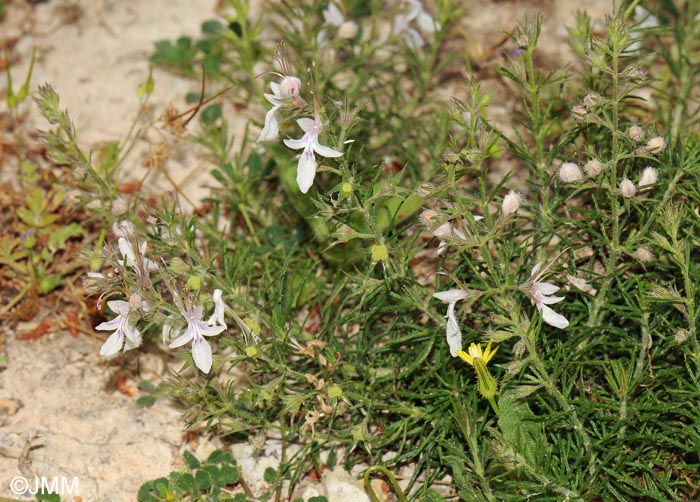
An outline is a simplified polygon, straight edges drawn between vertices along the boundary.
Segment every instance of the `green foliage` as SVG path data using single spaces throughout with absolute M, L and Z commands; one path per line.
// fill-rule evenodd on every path
M 447 104 L 439 92 L 445 73 L 462 56 L 449 45 L 460 10 L 448 0 L 436 4 L 434 32 L 419 48 L 399 29 L 378 45 L 379 25 L 401 14 L 378 1 L 348 1 L 338 7 L 357 32 L 323 22 L 327 2 L 277 2 L 264 19 L 274 32 L 274 44 L 262 36 L 262 21 L 250 18 L 246 1 L 229 0 L 233 16 L 204 24 L 202 38 L 158 43 L 151 62 L 197 76 L 202 65 L 210 82 L 227 84 L 225 97 L 246 102 L 254 120 L 236 142 L 229 129 L 229 111 L 222 103 L 204 102 L 194 140 L 206 148 L 217 185 L 198 216 L 184 215 L 175 201 L 164 198 L 160 207 L 127 208 L 124 219 L 133 220 L 132 249 L 150 246 L 129 264 L 108 246 L 98 257 L 118 272 L 93 289 L 112 298 L 145 300 L 129 317 L 157 343 L 162 328 L 214 310 L 214 288 L 223 292 L 228 331 L 210 339 L 214 348 L 213 367 L 194 376 L 177 375 L 161 389 L 143 382 L 140 404 L 149 406 L 162 391 L 182 401 L 185 421 L 237 442 L 274 435 L 284 445 L 279 467 L 264 472 L 276 498 L 291 497 L 295 486 L 309 473 L 366 463 L 365 479 L 382 474 L 400 500 L 437 501 L 457 495 L 463 500 L 690 500 L 696 493 L 687 480 L 698 479 L 700 371 L 698 269 L 700 134 L 697 130 L 696 7 L 659 9 L 660 26 L 648 28 L 633 19 L 634 2 L 614 12 L 600 31 L 582 14 L 571 31 L 579 65 L 565 70 L 538 67 L 542 17 L 517 25 L 508 44 L 512 58 L 496 68 L 518 102 L 510 123 L 500 128 L 491 118 L 491 108 L 505 101 L 501 93 L 482 91 L 477 72 L 460 89 L 466 95 Z M 86 185 L 113 204 L 123 146 L 106 147 L 95 163 L 77 148 L 75 131 L 54 90 L 44 87 L 37 104 L 57 130 L 43 136 L 54 159 L 83 169 Z M 140 489 L 139 500 L 215 500 L 240 479 L 235 463 L 221 452 L 204 463 L 185 453 L 188 471 L 151 481 Z M 298 153 L 271 136 L 253 146 L 251 130 L 264 126 L 264 113 L 273 113 L 283 138 L 309 138 L 312 118 L 318 143 L 343 154 L 316 155 L 318 169 L 309 191 L 300 192 Z M 20 218 L 38 232 L 54 223 L 46 200 L 30 192 Z M 269 98 L 276 84 L 293 75 L 303 83 L 294 94 Z M 462 293 L 449 307 L 430 300 L 434 292 L 457 289 Z M 414 468 L 407 487 L 400 488 L 393 473 L 407 464 Z M 455 325 L 467 351 L 451 354 L 444 335 L 456 339 Z M 71 227 L 58 233 L 54 247 L 76 235 Z M 499 345 L 485 357 L 480 348 L 488 342 Z M 646 46 L 655 39 L 663 47 L 654 55 Z M 439 481 L 450 475 L 450 497 Z
M 171 472 L 169 476 L 155 479 L 144 483 L 138 491 L 137 500 L 141 502 L 180 501 L 238 501 L 247 500 L 239 494 L 233 495 L 231 491 L 239 481 L 239 471 L 235 461 L 230 454 L 216 449 L 203 464 L 187 450 L 183 453 L 188 472 Z

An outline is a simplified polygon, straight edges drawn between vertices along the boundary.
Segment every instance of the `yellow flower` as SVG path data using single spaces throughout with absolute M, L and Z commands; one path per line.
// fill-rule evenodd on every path
M 499 348 L 491 349 L 491 343 L 490 341 L 483 352 L 480 344 L 471 343 L 468 353 L 462 350 L 457 350 L 457 355 L 468 364 L 474 367 L 477 375 L 477 380 L 479 392 L 483 397 L 487 398 L 496 414 L 499 415 L 499 409 L 494 398 L 498 392 L 497 383 L 493 376 L 489 372 L 486 365 L 490 361 Z
M 485 365 L 490 361 L 499 348 L 497 347 L 491 351 L 491 342 L 489 342 L 486 348 L 483 352 L 480 344 L 471 343 L 468 353 L 462 350 L 457 350 L 457 355 L 471 366 L 474 366 L 474 359 L 481 359 Z

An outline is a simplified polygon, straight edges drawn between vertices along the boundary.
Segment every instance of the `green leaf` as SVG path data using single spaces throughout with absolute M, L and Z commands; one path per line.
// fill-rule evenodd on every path
M 265 469 L 264 474 L 264 479 L 267 483 L 272 484 L 277 480 L 277 472 L 274 468 L 270 467 L 269 467 Z
M 209 473 L 204 470 L 198 470 L 195 474 L 196 485 L 199 490 L 203 491 L 209 489 L 212 485 L 212 479 Z
M 185 473 L 178 477 L 176 483 L 177 487 L 186 492 L 193 492 L 197 489 L 195 479 L 193 475 L 189 473 Z
M 50 251 L 54 252 L 59 249 L 65 249 L 66 241 L 71 238 L 77 237 L 83 234 L 83 229 L 78 223 L 73 223 L 62 227 L 52 232 L 48 240 L 47 245 Z
M 214 35 L 218 35 L 222 33 L 223 28 L 224 28 L 220 21 L 216 20 L 207 20 L 202 23 L 201 28 L 202 32 L 206 34 Z
M 157 392 L 157 388 L 150 381 L 146 380 L 141 380 L 137 385 L 137 387 L 141 390 L 143 390 L 150 393 L 155 393 Z
M 202 465 L 201 464 L 197 458 L 190 452 L 186 450 L 185 450 L 183 454 L 183 456 L 187 466 L 191 469 L 195 469 L 200 467 Z
M 143 407 L 149 407 L 154 405 L 157 399 L 155 396 L 149 396 L 151 395 L 147 396 L 143 396 L 137 399 L 136 402 L 137 405 Z
M 420 501 L 423 502 L 444 502 L 445 500 L 436 490 L 432 489 L 427 489 L 422 495 Z
M 216 104 L 212 104 L 204 109 L 202 112 L 202 121 L 206 124 L 212 124 L 222 116 L 222 111 L 220 105 Z
M 219 483 L 224 486 L 229 485 L 233 485 L 239 482 L 239 472 L 237 468 L 233 466 L 229 465 L 223 465 L 220 470 L 218 478 Z
M 502 392 L 498 401 L 500 412 L 498 423 L 504 439 L 513 449 L 517 453 L 523 457 L 529 465 L 534 466 L 538 465 L 538 451 L 541 452 L 541 448 L 546 442 L 541 425 L 534 421 L 535 416 L 526 401 L 519 399 L 515 391 L 507 390 Z

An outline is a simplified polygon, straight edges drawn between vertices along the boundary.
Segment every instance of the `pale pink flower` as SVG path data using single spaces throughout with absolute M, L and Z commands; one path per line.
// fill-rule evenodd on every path
M 110 357 L 116 354 L 121 350 L 127 351 L 136 348 L 141 344 L 142 338 L 140 331 L 130 322 L 129 317 L 131 311 L 131 307 L 129 302 L 122 300 L 112 300 L 107 302 L 108 307 L 118 315 L 110 321 L 103 322 L 95 327 L 96 330 L 114 331 L 100 349 L 100 355 L 104 357 Z
M 288 147 L 294 149 L 303 149 L 298 164 L 296 180 L 302 193 L 307 193 L 313 183 L 315 177 L 317 166 L 315 155 L 316 153 L 324 157 L 336 158 L 342 156 L 343 153 L 326 146 L 320 144 L 319 140 L 319 136 L 323 128 L 323 124 L 318 116 L 314 119 L 308 118 L 297 119 L 297 123 L 305 133 L 301 139 L 285 139 L 284 144 Z
M 530 279 L 524 284 L 521 287 L 530 298 L 533 303 L 541 313 L 543 321 L 550 325 L 561 329 L 565 328 L 569 325 L 569 321 L 562 315 L 555 312 L 549 305 L 564 301 L 564 297 L 551 296 L 561 288 L 552 284 L 539 281 L 545 271 L 541 272 L 542 262 L 535 264 L 532 270 Z

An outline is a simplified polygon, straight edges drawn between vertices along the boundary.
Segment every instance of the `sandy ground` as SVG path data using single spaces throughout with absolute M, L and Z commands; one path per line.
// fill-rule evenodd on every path
M 107 384 L 125 361 L 104 362 L 98 357 L 99 344 L 82 334 L 78 339 L 59 331 L 35 341 L 18 341 L 14 333 L 6 329 L 9 364 L 0 375 L 0 496 L 11 496 L 10 482 L 15 476 L 79 477 L 79 496 L 63 500 L 115 502 L 135 500 L 135 492 L 144 481 L 162 476 L 179 466 L 183 447 L 191 447 L 203 455 L 217 445 L 205 439 L 187 444 L 178 408 L 161 399 L 151 408 L 140 408 L 134 403 L 139 394 L 130 398 Z M 136 88 L 148 75 L 147 58 L 156 40 L 198 35 L 201 21 L 215 17 L 215 0 L 54 0 L 33 7 L 23 0 L 11 0 L 5 20 L 0 23 L 0 39 L 21 37 L 15 49 L 21 60 L 11 68 L 16 82 L 22 81 L 33 49 L 38 57 L 32 81 L 36 84 L 50 82 L 61 96 L 62 106 L 69 109 L 85 148 L 123 137 L 139 110 Z M 546 14 L 542 43 L 544 58 L 553 62 L 569 57 L 563 40 L 577 10 L 588 10 L 598 21 L 611 9 L 611 2 L 602 0 L 534 1 L 467 2 L 468 12 L 462 23 L 470 54 L 487 66 L 494 55 L 489 51 L 518 20 L 542 11 Z M 183 110 L 185 93 L 199 90 L 199 83 L 155 69 L 156 87 L 150 102 L 154 116 L 163 112 L 169 103 Z M 331 502 L 368 501 L 355 479 L 344 473 L 327 474 L 322 483 L 301 487 L 299 494 L 306 498 L 325 493 Z M 260 459 L 244 444 L 234 451 L 254 489 L 265 489 L 261 470 L 275 463 L 274 448 Z M 202 161 L 183 153 L 167 165 L 175 180 L 187 179 L 189 193 L 202 189 L 208 179 L 188 176 L 194 170 L 205 172 Z M 141 367 L 152 369 L 151 377 L 164 371 L 157 357 L 141 353 Z M 145 142 L 132 154 L 134 176 L 141 176 L 141 160 L 149 151 Z M 31 127 L 44 128 L 47 124 L 27 105 L 27 122 Z M 494 107 L 494 119 L 509 120 L 509 109 Z M 10 163 L 6 161 L 0 168 L 5 176 L 12 175 Z M 251 2 L 254 11 L 260 7 L 259 2 Z M 149 183 L 164 183 L 154 176 Z M 0 77 L 0 94 L 5 79 Z

